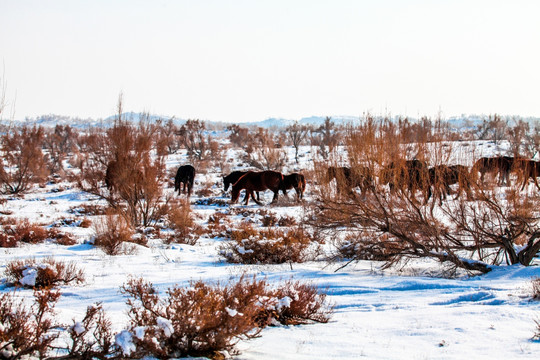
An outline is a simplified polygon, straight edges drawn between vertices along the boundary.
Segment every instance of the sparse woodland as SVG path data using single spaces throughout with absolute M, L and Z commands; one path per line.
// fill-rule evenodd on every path
M 203 239 L 221 239 L 216 255 L 226 264 L 284 264 L 292 269 L 299 263 L 312 262 L 338 271 L 356 262 L 371 261 L 384 269 L 411 266 L 420 259 L 440 263 L 442 276 L 483 275 L 498 267 L 517 264 L 524 266 L 536 265 L 540 244 L 540 188 L 536 188 L 540 165 L 537 161 L 540 148 L 540 124 L 533 127 L 521 120 L 505 120 L 498 116 L 488 117 L 480 126 L 454 130 L 443 121 L 424 118 L 418 121 L 381 119 L 367 116 L 357 125 L 338 125 L 328 118 L 319 126 L 295 124 L 278 130 L 232 124 L 210 131 L 204 121 L 193 119 L 179 125 L 172 119 L 153 121 L 146 115 L 136 124 L 124 118 L 120 97 L 116 122 L 109 127 L 79 129 L 67 125 L 50 128 L 10 125 L 1 132 L 2 165 L 0 169 L 0 188 L 2 192 L 0 246 L 5 249 L 51 242 L 64 246 L 84 243 L 77 232 L 63 231 L 64 227 L 92 230 L 91 245 L 109 256 L 136 256 L 137 246 L 159 250 L 178 244 L 197 247 Z M 55 319 L 55 306 L 62 298 L 61 286 L 84 287 L 87 279 L 78 264 L 56 261 L 53 254 L 46 259 L 14 260 L 3 265 L 3 286 L 0 293 L 0 359 L 19 359 L 28 356 L 51 359 L 103 359 L 204 356 L 220 360 L 225 351 L 234 355 L 238 341 L 264 336 L 265 326 L 328 323 L 334 311 L 323 290 L 308 282 L 289 280 L 274 286 L 265 279 L 241 274 L 236 281 L 208 283 L 194 278 L 190 284 L 159 289 L 143 278 L 130 278 L 120 289 L 126 301 L 128 323 L 113 326 L 102 303 L 89 304 L 85 315 L 69 324 Z M 309 188 L 299 206 L 295 196 L 279 194 L 280 201 L 271 206 L 229 205 L 230 195 L 223 193 L 222 177 L 237 169 L 257 171 L 267 170 L 305 174 Z M 31 223 L 10 210 L 12 202 L 52 185 L 61 193 L 61 186 L 71 186 L 90 196 L 93 200 L 73 210 L 73 217 L 48 222 Z M 190 198 L 172 192 L 177 163 L 191 163 L 196 169 L 194 194 Z M 506 167 L 485 169 L 476 163 L 483 155 L 474 152 L 474 141 L 491 141 L 493 145 L 508 144 L 498 156 Z M 296 217 L 273 211 L 292 204 L 297 207 Z M 33 292 L 32 301 L 22 301 L 12 289 Z M 538 279 L 534 283 L 534 298 L 538 298 Z

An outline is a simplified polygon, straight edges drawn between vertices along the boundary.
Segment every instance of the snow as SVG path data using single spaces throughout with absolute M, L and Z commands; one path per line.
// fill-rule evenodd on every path
M 134 343 L 133 342 L 133 336 L 130 332 L 126 330 L 122 330 L 121 332 L 116 335 L 115 336 L 115 344 L 121 348 L 123 355 L 129 356 L 131 353 L 136 351 L 136 348 Z
M 157 322 L 157 326 L 161 329 L 162 329 L 166 337 L 170 337 L 174 332 L 174 328 L 171 321 L 168 319 L 162 317 L 158 317 L 156 320 Z
M 379 262 L 359 261 L 335 272 L 343 263 L 331 264 L 321 261 L 296 264 L 268 265 L 238 265 L 225 263 L 219 253 L 223 238 L 202 236 L 195 245 L 176 244 L 168 246 L 158 241 L 150 241 L 148 247 L 136 246 L 137 253 L 130 255 L 108 256 L 87 242 L 94 236 L 92 227 L 60 226 L 59 230 L 73 233 L 80 243 L 72 246 L 62 246 L 49 242 L 9 249 L 0 248 L 0 270 L 4 270 L 7 263 L 16 259 L 42 259 L 52 256 L 57 260 L 74 261 L 85 271 L 86 282 L 83 286 L 65 285 L 61 287 L 62 295 L 56 307 L 58 320 L 66 323 L 73 319 L 82 320 L 88 305 L 101 302 L 116 331 L 115 342 L 127 357 L 135 351 L 134 338 L 143 339 L 147 328 L 141 327 L 128 331 L 125 297 L 118 290 L 131 277 L 141 277 L 151 282 L 163 296 L 168 287 L 188 286 L 191 280 L 224 284 L 245 274 L 254 274 L 274 285 L 290 279 L 312 282 L 328 293 L 327 299 L 335 311 L 329 323 L 294 326 L 277 326 L 264 329 L 259 338 L 238 342 L 239 354 L 232 357 L 237 360 L 302 359 L 459 359 L 481 358 L 486 359 L 512 358 L 537 359 L 540 352 L 540 342 L 532 340 L 540 314 L 540 302 L 531 300 L 531 278 L 540 277 L 540 263 L 537 259 L 534 266 L 526 267 L 518 265 L 496 267 L 486 275 L 474 277 L 442 278 L 429 275 L 442 273 L 440 265 L 429 261 L 417 261 L 408 268 L 382 270 Z M 63 218 L 79 217 L 71 210 L 86 203 L 97 204 L 102 203 L 95 197 L 80 191 L 72 184 L 62 184 L 63 191 L 52 191 L 60 185 L 49 184 L 42 188 L 37 187 L 23 197 L 10 199 L 5 207 L 13 211 L 12 217 L 24 218 L 43 224 L 52 224 Z M 301 216 L 303 208 L 292 200 L 281 205 L 264 207 L 278 215 Z M 223 211 L 224 207 L 205 205 L 191 205 L 200 223 L 215 211 Z M 35 283 L 36 269 L 27 268 L 20 283 L 29 286 Z M 156 325 L 169 337 L 173 330 L 170 320 L 161 317 Z M 170 156 L 167 163 L 170 169 L 186 161 L 184 154 Z M 474 146 L 484 155 L 496 149 L 485 144 Z M 32 289 L 16 291 L 17 296 L 27 299 L 32 298 Z M 277 307 L 290 306 L 291 298 L 277 299 Z M 236 204 L 235 208 L 258 210 L 259 206 L 251 203 L 247 206 Z M 208 172 L 208 178 L 219 183 L 221 174 Z M 228 316 L 241 316 L 235 309 L 226 308 Z M 85 327 L 75 322 L 74 331 L 79 334 Z M 309 167 L 308 156 L 304 156 L 301 168 Z M 309 181 L 305 201 L 312 199 Z M 12 291 L 6 285 L 0 285 L 0 292 Z M 215 197 L 228 201 L 219 192 Z M 303 148 L 301 153 L 305 155 L 311 148 Z M 271 196 L 262 194 L 268 204 Z M 260 224 L 260 219 L 253 217 L 254 224 Z M 242 216 L 230 217 L 236 222 Z M 196 179 L 195 189 L 200 183 L 201 179 Z M 198 199 L 193 194 L 191 203 Z
M 77 322 L 72 326 L 72 330 L 76 333 L 74 334 L 80 335 L 86 330 L 82 323 L 81 322 Z
M 26 286 L 32 287 L 35 286 L 38 274 L 38 270 L 37 269 L 32 267 L 27 267 L 29 268 L 24 269 L 22 273 L 23 276 L 19 281 L 21 285 Z

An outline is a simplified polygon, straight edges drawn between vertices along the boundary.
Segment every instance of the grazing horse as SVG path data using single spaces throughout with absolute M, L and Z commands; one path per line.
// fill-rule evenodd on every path
M 228 175 L 224 177 L 223 176 L 224 188 L 224 192 L 228 191 L 229 186 L 235 183 L 239 180 L 239 178 L 246 174 L 249 171 L 233 171 Z M 257 200 L 260 200 L 259 192 L 258 191 L 256 192 L 257 196 Z M 247 198 L 247 193 L 246 192 L 246 196 Z
M 513 166 L 514 158 L 506 156 L 499 156 L 495 157 L 483 157 L 477 160 L 473 166 L 471 172 L 475 177 L 478 172 L 480 172 L 480 182 L 484 185 L 484 179 L 485 173 L 493 174 L 493 176 L 499 175 L 498 184 L 501 185 L 508 185 L 509 174 Z
M 518 173 L 518 177 L 522 177 L 522 186 L 520 190 L 522 191 L 525 187 L 531 177 L 538 190 L 539 189 L 540 191 L 540 187 L 536 178 L 540 176 L 540 163 L 536 161 L 523 158 L 515 158 L 513 162 L 512 171 Z
M 450 189 L 450 185 L 457 184 L 459 186 L 456 198 L 464 191 L 467 195 L 467 199 L 472 199 L 471 186 L 469 171 L 467 167 L 462 165 L 454 165 L 450 166 L 442 165 L 438 165 L 429 169 L 429 180 L 430 184 L 433 189 L 433 193 L 439 200 L 439 204 L 442 204 L 442 200 L 446 198 L 451 193 Z
M 195 168 L 190 165 L 183 165 L 178 168 L 175 178 L 175 191 L 178 191 L 179 195 L 186 192 L 186 186 L 187 190 L 188 197 L 191 196 L 191 192 L 193 187 L 195 175 Z M 183 184 L 182 190 L 181 188 L 181 184 Z
M 305 190 L 306 184 L 305 175 L 298 173 L 292 173 L 284 176 L 282 190 L 285 196 L 287 194 L 287 190 L 294 188 L 296 192 L 297 196 L 297 201 L 303 200 L 303 194 Z
M 129 198 L 135 196 L 141 196 L 143 178 L 143 174 L 141 168 L 135 164 L 133 159 L 128 157 L 122 160 L 113 160 L 108 163 L 105 174 L 104 181 L 106 186 L 110 193 L 117 193 L 124 198 Z
M 417 189 L 423 192 L 425 203 L 431 196 L 431 187 L 429 181 L 429 172 L 427 164 L 423 161 L 415 159 L 412 160 L 402 161 L 394 161 L 385 166 L 381 171 L 379 175 L 380 182 L 383 184 L 389 184 L 389 188 L 393 192 L 396 188 L 403 192 L 406 188 L 415 200 L 414 192 L 415 193 Z
M 363 166 L 356 167 L 352 169 L 348 167 L 337 167 L 331 166 L 327 168 L 326 179 L 326 183 L 330 182 L 331 180 L 335 178 L 337 187 L 336 188 L 339 195 L 342 190 L 346 190 L 349 194 L 354 195 L 352 188 L 359 187 L 362 192 L 365 192 L 368 188 L 372 188 L 374 183 L 371 169 L 367 167 Z
M 235 204 L 239 197 L 241 190 L 246 189 L 246 196 L 244 205 L 247 205 L 249 200 L 250 195 L 258 205 L 262 205 L 254 196 L 254 191 L 264 191 L 268 189 L 274 193 L 272 204 L 277 200 L 279 191 L 283 186 L 283 173 L 268 170 L 259 172 L 249 171 L 244 175 L 232 186 L 231 199 L 231 203 Z

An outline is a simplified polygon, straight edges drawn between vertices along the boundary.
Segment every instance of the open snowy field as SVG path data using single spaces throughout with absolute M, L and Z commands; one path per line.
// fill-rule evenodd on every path
M 81 220 L 87 216 L 76 211 L 84 205 L 103 204 L 101 200 L 78 189 L 75 184 L 64 182 L 34 188 L 22 197 L 8 199 L 1 210 L 12 213 L 3 217 L 25 219 L 73 234 L 77 240 L 77 245 L 64 246 L 49 242 L 33 245 L 25 244 L 15 248 L 0 248 L 0 271 L 4 270 L 7 263 L 16 259 L 53 257 L 57 260 L 73 261 L 84 270 L 86 281 L 83 285 L 61 286 L 62 296 L 56 308 L 58 319 L 67 323 L 83 316 L 86 307 L 97 302 L 103 303 L 116 331 L 124 329 L 127 321 L 125 298 L 118 289 L 131 277 L 141 277 L 151 282 L 162 292 L 173 285 L 187 286 L 191 280 L 225 283 L 244 274 L 254 274 L 273 283 L 291 279 L 313 282 L 328 294 L 328 300 L 336 309 L 328 323 L 269 327 L 263 330 L 260 338 L 238 343 L 239 354 L 234 359 L 351 359 L 356 358 L 379 359 L 537 359 L 540 353 L 540 342 L 532 339 L 537 327 L 535 320 L 540 320 L 540 302 L 531 299 L 533 277 L 540 277 L 540 261 L 536 258 L 534 266 L 500 266 L 486 275 L 474 277 L 439 278 L 441 265 L 428 261 L 416 261 L 402 269 L 381 270 L 381 264 L 373 261 L 354 262 L 339 271 L 335 271 L 342 263 L 315 261 L 300 264 L 266 265 L 243 265 L 227 264 L 219 254 L 219 248 L 227 240 L 219 237 L 200 237 L 195 245 L 175 244 L 167 245 L 159 240 L 150 240 L 147 247 L 137 245 L 135 254 L 110 256 L 91 244 L 95 230 L 59 223 L 63 219 Z M 289 191 L 289 200 L 264 208 L 281 216 L 286 215 L 301 219 L 304 209 L 292 200 L 294 191 Z M 229 196 L 222 193 L 221 173 L 210 171 L 196 176 L 195 189 L 202 183 L 213 182 L 214 198 L 228 202 Z M 214 212 L 229 211 L 227 206 L 197 205 L 198 195 L 192 195 L 191 202 L 196 221 L 203 225 Z M 185 154 L 169 156 L 167 167 L 173 169 L 186 162 Z M 301 162 L 297 169 L 310 168 L 309 146 L 302 149 Z M 484 144 L 476 148 L 483 156 L 496 150 L 490 145 Z M 237 203 L 231 207 L 257 211 L 260 207 L 251 202 L 246 206 Z M 312 185 L 309 180 L 304 202 L 313 201 Z M 15 296 L 31 298 L 32 290 L 18 289 Z M 256 227 L 262 226 L 260 216 L 250 215 Z M 0 286 L 0 292 L 13 291 L 5 283 Z M 271 192 L 266 192 L 264 202 L 269 204 Z M 245 217 L 237 214 L 235 221 L 246 221 Z M 289 156 L 295 157 L 291 149 Z

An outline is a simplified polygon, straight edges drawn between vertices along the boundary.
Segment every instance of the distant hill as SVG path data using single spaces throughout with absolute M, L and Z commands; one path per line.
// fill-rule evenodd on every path
M 69 125 L 77 128 L 100 127 L 108 127 L 112 126 L 118 115 L 113 115 L 103 119 L 82 118 L 51 114 L 20 120 L 14 120 L 18 123 L 25 123 L 29 125 L 38 125 L 46 127 L 53 127 L 57 125 Z M 301 125 L 321 126 L 324 122 L 327 116 L 308 116 L 298 120 L 279 118 L 270 118 L 260 121 L 237 123 L 242 126 L 257 126 L 265 128 L 284 128 L 297 122 Z M 451 117 L 445 120 L 453 129 L 469 129 L 474 128 L 481 124 L 489 116 L 485 115 L 463 115 Z M 187 120 L 169 116 L 131 112 L 122 113 L 122 118 L 130 122 L 137 123 L 142 119 L 146 119 L 153 123 L 161 120 L 165 122 L 172 118 L 175 125 L 183 125 Z M 360 116 L 352 116 L 341 115 L 337 116 L 330 116 L 333 122 L 340 125 L 347 125 L 345 124 L 358 125 L 361 121 Z M 521 119 L 527 122 L 532 126 L 536 126 L 540 125 L 540 118 L 529 117 Z M 216 121 L 206 121 L 207 125 L 226 126 L 230 123 Z M 503 116 L 504 119 L 508 119 L 512 125 L 511 119 L 520 117 L 510 116 Z M 400 116 L 394 116 L 391 120 L 396 121 Z M 415 119 L 408 118 L 413 122 Z M 8 121 L 1 121 L 5 124 Z

